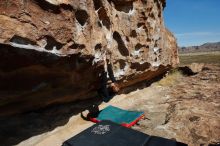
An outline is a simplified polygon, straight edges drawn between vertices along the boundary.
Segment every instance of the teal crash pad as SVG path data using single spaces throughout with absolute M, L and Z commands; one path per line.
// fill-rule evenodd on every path
M 100 122 L 104 120 L 108 120 L 126 127 L 130 127 L 134 125 L 136 123 L 142 118 L 143 118 L 144 112 L 132 111 L 124 110 L 110 105 L 110 106 L 107 107 L 100 111 L 97 117 L 90 118 L 90 120 L 96 123 Z

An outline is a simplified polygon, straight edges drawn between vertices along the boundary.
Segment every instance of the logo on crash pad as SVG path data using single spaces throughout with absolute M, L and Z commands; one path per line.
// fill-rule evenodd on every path
M 98 125 L 97 127 L 93 128 L 91 132 L 98 135 L 103 135 L 110 131 L 110 125 Z

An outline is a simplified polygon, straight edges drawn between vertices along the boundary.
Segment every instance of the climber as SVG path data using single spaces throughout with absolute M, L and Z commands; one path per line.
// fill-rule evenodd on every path
M 115 94 L 115 93 L 119 92 L 119 88 L 115 78 L 114 75 L 112 68 L 112 66 L 109 60 L 110 59 L 105 59 L 103 63 L 104 63 L 103 66 L 104 64 L 104 69 L 101 73 L 100 80 L 101 86 L 99 90 L 98 91 L 99 95 L 103 97 L 103 101 L 106 102 L 108 102 Z M 108 91 L 108 82 L 110 78 L 111 85 L 110 83 L 110 86 L 111 92 Z M 108 78 L 109 76 L 109 79 Z

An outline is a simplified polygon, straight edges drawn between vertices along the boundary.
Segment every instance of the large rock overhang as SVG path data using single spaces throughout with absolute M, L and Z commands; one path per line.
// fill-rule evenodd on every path
M 34 0 L 26 1 L 10 0 L 6 3 L 0 2 L 0 90 L 0 98 L 1 102 L 0 107 L 0 115 L 6 115 L 41 108 L 53 104 L 61 103 L 86 99 L 95 96 L 95 92 L 100 86 L 100 80 L 99 75 L 104 69 L 103 61 L 108 57 L 112 64 L 113 72 L 121 88 L 134 85 L 139 82 L 151 80 L 153 78 L 164 73 L 171 68 L 178 64 L 177 46 L 175 37 L 164 27 L 163 18 L 163 11 L 165 4 L 165 0 L 122 0 L 118 1 L 114 0 L 82 0 L 78 1 L 74 0 Z

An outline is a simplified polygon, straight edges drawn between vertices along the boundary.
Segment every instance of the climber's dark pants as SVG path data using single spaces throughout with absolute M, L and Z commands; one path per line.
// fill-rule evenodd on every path
M 108 101 L 110 98 L 109 93 L 107 87 L 108 78 L 107 77 L 107 72 L 102 72 L 101 76 L 100 77 L 101 85 L 99 90 L 98 91 L 99 95 L 102 96 L 104 101 Z
M 99 95 L 103 97 L 103 101 L 107 102 L 115 95 L 113 94 L 110 95 L 107 87 L 108 77 L 107 79 L 107 74 L 109 75 L 109 79 L 113 82 L 112 83 L 116 82 L 116 79 L 115 79 L 111 64 L 108 64 L 107 66 L 107 70 L 108 72 L 103 71 L 101 74 L 100 78 L 101 84 L 100 82 L 101 86 L 100 89 L 98 91 Z

